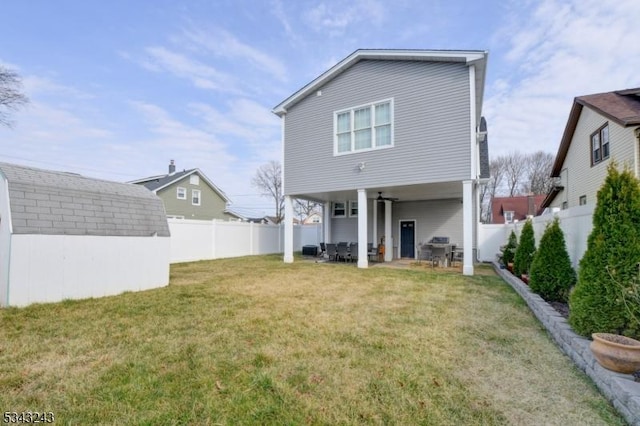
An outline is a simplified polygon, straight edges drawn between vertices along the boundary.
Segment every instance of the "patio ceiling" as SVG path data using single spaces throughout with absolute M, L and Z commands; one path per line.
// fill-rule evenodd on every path
M 367 199 L 374 199 L 378 197 L 378 192 L 382 192 L 383 197 L 398 198 L 397 202 L 417 201 L 458 198 L 462 200 L 462 184 L 459 180 L 452 182 L 447 182 L 424 184 L 400 186 L 367 188 Z M 322 192 L 298 194 L 292 196 L 296 198 L 307 199 L 319 202 L 353 200 L 357 200 L 357 189 L 328 192 Z

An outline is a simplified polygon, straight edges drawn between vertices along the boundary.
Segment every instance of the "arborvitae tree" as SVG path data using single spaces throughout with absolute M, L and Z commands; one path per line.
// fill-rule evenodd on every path
M 513 263 L 516 249 L 517 249 L 517 237 L 514 231 L 512 230 L 509 236 L 507 244 L 504 248 L 502 257 L 503 263 L 506 267 L 509 263 Z
M 575 285 L 576 279 L 576 274 L 572 266 L 570 258 L 566 249 L 564 236 L 557 217 L 552 223 L 548 225 L 542 237 L 538 248 L 531 264 L 529 285 L 532 290 L 548 301 L 554 301 L 567 302 L 569 290 Z
M 514 273 L 517 277 L 523 274 L 528 274 L 533 257 L 535 253 L 535 241 L 534 232 L 531 220 L 527 220 L 522 229 L 519 243 L 515 253 L 514 264 Z
M 613 161 L 608 168 L 608 174 L 603 185 L 598 192 L 596 205 L 593 216 L 593 228 L 588 240 L 587 249 L 580 263 L 578 281 L 569 299 L 570 311 L 569 322 L 577 333 L 587 336 L 595 332 L 605 332 L 622 334 L 636 338 L 640 337 L 640 326 L 625 304 L 625 293 L 638 289 L 638 263 L 640 259 L 640 184 L 627 167 L 621 173 Z

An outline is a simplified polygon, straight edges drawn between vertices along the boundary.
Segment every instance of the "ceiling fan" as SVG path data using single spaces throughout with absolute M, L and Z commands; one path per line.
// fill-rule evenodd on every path
M 382 196 L 382 192 L 378 192 L 379 195 L 378 196 L 376 200 L 379 201 L 386 201 L 384 200 L 393 201 L 398 201 L 398 198 L 390 197 L 384 197 Z

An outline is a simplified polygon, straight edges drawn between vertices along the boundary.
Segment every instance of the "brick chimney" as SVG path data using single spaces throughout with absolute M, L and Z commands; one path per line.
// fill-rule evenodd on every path
M 169 169 L 169 175 L 171 175 L 175 174 L 175 165 L 174 160 L 170 160 Z

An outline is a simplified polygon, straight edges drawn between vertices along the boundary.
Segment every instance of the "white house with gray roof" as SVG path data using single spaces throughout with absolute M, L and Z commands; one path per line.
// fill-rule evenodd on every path
M 443 237 L 464 250 L 463 273 L 472 275 L 479 212 L 478 189 L 489 176 L 486 137 L 486 123 L 481 116 L 488 52 L 478 50 L 375 50 L 361 49 L 354 52 L 279 104 L 272 111 L 282 119 L 284 193 L 285 197 L 285 262 L 293 262 L 292 239 L 293 212 L 292 200 L 296 198 L 315 201 L 324 204 L 325 242 L 349 241 L 358 243 L 358 267 L 368 267 L 368 243 L 378 244 L 384 235 L 385 260 L 396 258 L 417 258 L 419 244 Z
M 22 306 L 38 302 L 53 302 L 62 300 L 104 296 L 165 286 L 169 280 L 170 235 L 163 204 L 157 196 L 140 186 L 88 178 L 77 174 L 52 171 L 4 163 L 0 163 L 0 306 Z

